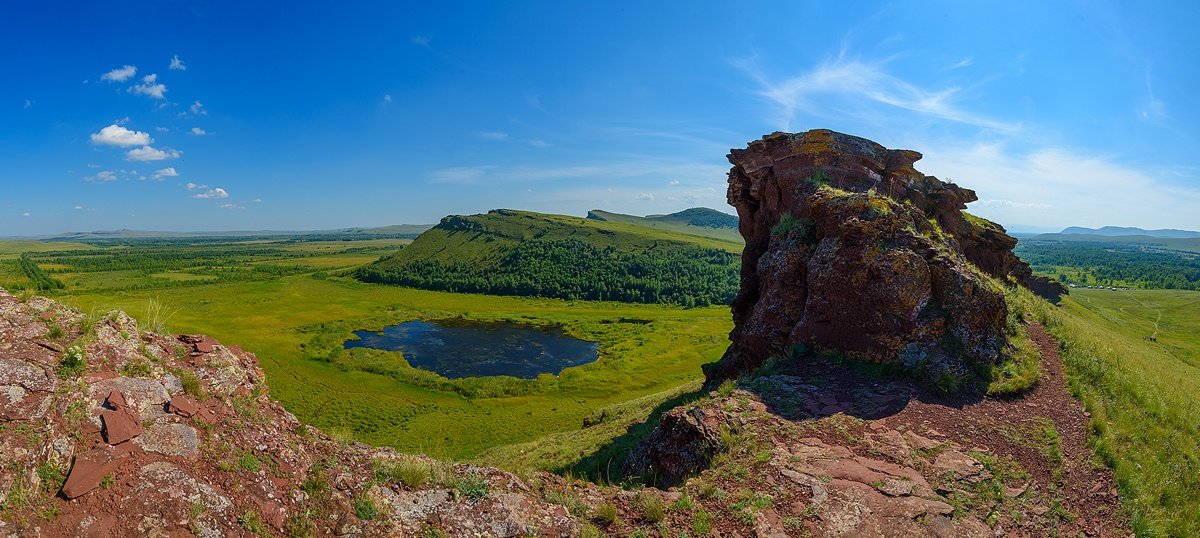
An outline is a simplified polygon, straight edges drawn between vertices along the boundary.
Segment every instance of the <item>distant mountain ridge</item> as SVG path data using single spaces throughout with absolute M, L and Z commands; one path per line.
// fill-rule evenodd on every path
M 133 230 L 129 229 L 88 231 L 84 232 L 71 232 L 53 235 L 22 238 L 54 242 L 82 242 L 143 239 L 178 239 L 234 237 L 238 238 L 259 237 L 323 236 L 402 237 L 415 237 L 433 226 L 432 224 L 403 224 L 365 228 L 359 227 L 324 230 L 294 231 L 270 230 L 202 231 L 179 232 L 173 231 Z
M 1200 232 L 1196 231 L 1173 229 L 1153 229 L 1149 230 L 1136 227 L 1105 226 L 1097 229 L 1073 226 L 1063 229 L 1060 234 L 1094 235 L 1111 237 L 1120 236 L 1146 236 L 1160 238 L 1200 238 Z
M 589 211 L 586 218 L 590 220 L 622 223 L 654 228 L 742 243 L 742 238 L 738 231 L 738 217 L 709 208 L 697 207 L 665 215 L 649 215 L 642 217 L 605 211 L 598 209 Z

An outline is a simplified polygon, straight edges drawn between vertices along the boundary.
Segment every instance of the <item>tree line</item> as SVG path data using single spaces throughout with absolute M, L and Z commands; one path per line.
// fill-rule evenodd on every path
M 39 267 L 35 261 L 26 253 L 22 253 L 19 257 L 19 266 L 22 273 L 33 282 L 34 287 L 40 291 L 44 291 L 58 289 L 63 289 L 65 286 L 63 282 L 50 276 L 46 271 Z
M 605 300 L 641 303 L 670 303 L 688 307 L 730 303 L 738 289 L 740 256 L 722 250 L 683 246 L 670 249 L 654 249 L 641 252 L 620 252 L 614 246 L 600 248 L 576 239 L 523 241 L 494 266 L 482 267 L 469 263 L 443 263 L 432 259 L 387 269 L 371 266 L 357 269 L 355 277 L 366 282 L 391 284 L 440 291 L 547 297 L 574 300 Z
M 1143 246 L 1106 243 L 1040 241 L 1022 240 L 1014 251 L 1038 273 L 1049 275 L 1067 284 L 1084 285 L 1125 286 L 1138 288 L 1200 290 L 1200 255 L 1188 252 L 1147 248 Z

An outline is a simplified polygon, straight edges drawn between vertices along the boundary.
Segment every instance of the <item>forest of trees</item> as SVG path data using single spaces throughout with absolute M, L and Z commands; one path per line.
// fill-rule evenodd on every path
M 1200 286 L 1200 254 L 1149 248 L 1144 246 L 1091 242 L 1022 240 L 1014 251 L 1023 259 L 1030 263 L 1035 272 L 1056 278 L 1067 284 L 1115 286 L 1141 288 L 1199 290 Z
M 32 281 L 35 288 L 40 291 L 44 291 L 64 288 L 63 282 L 50 276 L 47 272 L 43 270 L 31 259 L 27 253 L 20 254 L 18 262 L 22 273 Z
M 417 262 L 385 270 L 370 266 L 357 270 L 355 276 L 362 281 L 406 286 L 441 291 L 485 293 L 492 294 L 648 303 L 670 303 L 689 307 L 729 303 L 737 292 L 739 284 L 739 256 L 722 250 L 693 247 L 682 247 L 634 253 L 619 252 L 613 247 L 599 248 L 575 239 L 535 240 L 522 242 L 497 265 L 484 268 L 463 264 L 446 264 L 436 261 Z

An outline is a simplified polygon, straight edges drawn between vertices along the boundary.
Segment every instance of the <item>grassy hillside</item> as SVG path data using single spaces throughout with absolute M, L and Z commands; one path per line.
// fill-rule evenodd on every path
M 367 282 L 393 284 L 432 290 L 648 303 L 669 303 L 690 306 L 727 303 L 737 291 L 740 243 L 631 224 L 509 210 L 495 210 L 486 214 L 447 217 L 404 249 L 355 272 L 356 277 Z
M 738 231 L 738 220 L 736 216 L 706 208 L 692 208 L 679 212 L 666 215 L 654 215 L 643 217 L 609 212 L 597 209 L 589 212 L 587 218 L 591 220 L 630 224 L 686 234 L 703 236 L 741 244 L 743 240 Z
M 20 269 L 19 256 L 24 251 L 47 274 L 66 283 L 64 289 L 45 292 L 86 312 L 118 308 L 153 326 L 163 321 L 170 332 L 205 333 L 258 354 L 273 395 L 301 419 L 337 436 L 452 459 L 480 459 L 512 469 L 565 467 L 623 433 L 626 426 L 642 421 L 662 402 L 696 387 L 702 377 L 700 365 L 716 360 L 725 349 L 732 324 L 727 307 L 681 309 L 670 306 L 457 294 L 369 284 L 334 275 L 377 260 L 409 240 L 305 241 L 290 240 L 186 244 L 142 244 L 102 248 L 58 243 L 0 242 L 0 283 L 34 284 Z M 357 330 L 375 330 L 407 320 L 447 318 L 561 326 L 569 335 L 599 343 L 600 361 L 529 381 L 504 376 L 451 380 L 409 366 L 401 354 L 368 350 L 342 351 L 341 344 Z M 535 460 L 508 446 L 543 445 L 551 438 L 556 450 Z M 602 423 L 583 429 L 584 421 L 598 412 L 606 418 Z
M 1060 341 L 1072 391 L 1082 400 L 1090 413 L 1098 455 L 1115 471 L 1123 502 L 1132 514 L 1138 536 L 1200 536 L 1200 441 L 1200 405 L 1196 398 L 1200 383 L 1200 292 L 1157 290 L 1074 290 L 1057 309 L 1035 298 L 1026 302 Z

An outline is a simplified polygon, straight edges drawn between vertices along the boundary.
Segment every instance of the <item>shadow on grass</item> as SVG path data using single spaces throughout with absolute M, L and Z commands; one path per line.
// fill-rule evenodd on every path
M 708 391 L 702 388 L 691 392 L 684 393 L 667 400 L 657 406 L 644 421 L 631 425 L 624 434 L 617 437 L 591 454 L 553 471 L 557 474 L 578 477 L 598 484 L 617 484 L 637 480 L 637 477 L 625 477 L 622 473 L 622 469 L 632 449 L 649 436 L 659 422 L 662 415 L 676 407 L 689 404 L 704 396 Z

